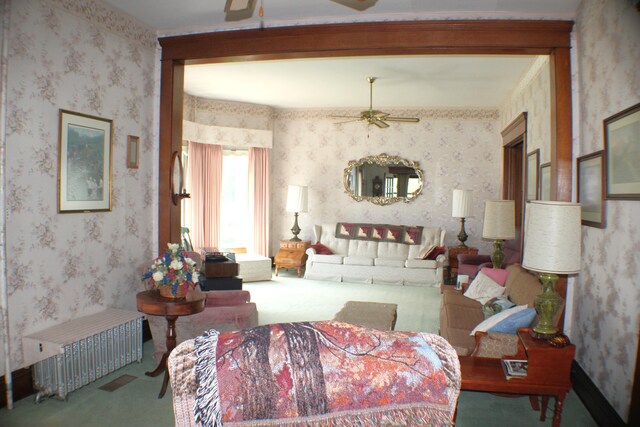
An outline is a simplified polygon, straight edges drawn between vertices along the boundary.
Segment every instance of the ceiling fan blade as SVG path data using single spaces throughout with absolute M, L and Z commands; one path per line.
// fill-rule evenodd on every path
M 369 8 L 374 6 L 378 0 L 330 0 L 334 2 L 350 8 L 359 11 L 363 11 Z
M 387 121 L 403 122 L 412 123 L 416 123 L 420 121 L 420 119 L 419 118 L 405 117 L 396 117 L 388 116 L 383 119 Z
M 381 120 L 377 119 L 373 118 L 375 119 L 370 120 L 369 124 L 373 124 L 379 127 L 380 128 L 388 128 L 389 126 L 388 124 Z
M 334 124 L 338 124 L 349 123 L 363 120 L 360 118 L 351 118 L 351 119 L 334 122 Z

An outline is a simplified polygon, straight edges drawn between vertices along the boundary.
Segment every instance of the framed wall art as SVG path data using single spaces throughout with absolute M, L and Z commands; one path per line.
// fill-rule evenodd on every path
M 112 120 L 101 118 L 64 110 L 60 110 L 59 158 L 58 195 L 58 211 L 62 213 L 102 211 L 111 211 L 111 204 L 112 172 L 111 168 L 112 152 L 113 124 Z
M 137 169 L 139 166 L 139 146 L 140 138 L 137 136 L 128 135 L 127 140 L 127 168 L 133 168 Z
M 541 165 L 539 169 L 539 182 L 540 180 L 539 196 L 540 200 L 547 201 L 551 201 L 551 164 L 552 163 L 548 162 Z
M 606 222 L 604 196 L 604 189 L 603 150 L 583 156 L 577 158 L 577 175 L 578 201 L 581 205 L 582 209 L 582 225 L 590 226 L 600 228 L 605 228 Z
M 606 199 L 617 199 L 640 200 L 640 103 L 631 107 L 604 120 L 604 136 L 606 180 Z
M 526 184 L 527 182 L 526 188 L 527 192 L 526 196 L 526 200 L 538 200 L 538 190 L 539 186 L 538 177 L 540 151 L 541 150 L 537 149 L 527 154 L 527 169 L 526 175 L 527 179 Z

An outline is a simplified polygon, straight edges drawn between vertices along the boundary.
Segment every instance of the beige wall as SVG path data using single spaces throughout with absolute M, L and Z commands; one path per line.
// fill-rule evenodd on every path
M 574 295 L 574 325 L 572 337 L 577 346 L 576 359 L 624 420 L 628 415 L 640 326 L 640 229 L 637 222 L 640 217 L 640 201 L 620 201 L 610 200 L 606 202 L 607 224 L 605 229 L 583 227 L 582 269 L 575 282 Z M 576 21 L 574 49 L 578 60 L 572 64 L 577 84 L 574 90 L 575 117 L 574 122 L 574 156 L 578 157 L 604 148 L 602 121 L 616 113 L 640 102 L 640 12 L 636 9 L 635 0 L 582 0 Z
M 154 34 L 129 18 L 90 1 L 36 0 L 11 1 L 8 73 L 8 99 L 6 147 L 7 217 L 7 256 L 11 370 L 22 368 L 22 336 L 111 306 L 135 310 L 135 293 L 140 290 L 141 282 L 135 267 L 152 256 L 157 239 L 154 223 L 157 217 L 157 122 L 154 118 L 158 96 L 156 85 L 157 44 Z M 62 214 L 57 212 L 59 109 L 66 109 L 113 120 L 113 212 Z M 139 169 L 126 169 L 126 135 L 138 135 L 141 141 Z

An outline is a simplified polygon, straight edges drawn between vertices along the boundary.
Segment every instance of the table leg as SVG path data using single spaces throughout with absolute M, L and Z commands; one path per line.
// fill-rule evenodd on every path
M 163 355 L 158 365 L 154 371 L 145 372 L 145 375 L 153 377 L 157 376 L 164 371 L 165 373 L 160 393 L 158 398 L 162 398 L 166 392 L 169 376 L 168 377 L 167 363 L 168 357 L 171 352 L 176 346 L 176 335 L 175 324 L 178 317 L 174 315 L 172 316 L 165 316 L 167 323 L 166 346 L 167 350 Z
M 554 409 L 554 414 L 552 422 L 552 427 L 560 427 L 561 419 L 561 415 L 563 407 L 563 402 L 565 397 L 565 393 L 561 393 L 556 396 L 556 401 Z
M 542 399 L 542 408 L 540 417 L 540 421 L 545 421 L 546 417 L 546 412 L 548 405 L 549 396 L 543 396 Z

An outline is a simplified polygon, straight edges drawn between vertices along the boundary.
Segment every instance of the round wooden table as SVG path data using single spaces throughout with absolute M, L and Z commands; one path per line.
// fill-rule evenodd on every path
M 169 378 L 167 367 L 167 360 L 170 353 L 176 346 L 176 335 L 175 324 L 178 317 L 192 315 L 203 311 L 205 307 L 205 302 L 206 298 L 205 294 L 193 292 L 188 294 L 187 298 L 179 299 L 175 299 L 165 298 L 160 295 L 158 290 L 147 290 L 137 294 L 136 299 L 138 311 L 150 315 L 164 316 L 167 321 L 166 348 L 167 348 L 155 370 L 144 374 L 153 377 L 157 376 L 164 371 L 165 373 L 160 393 L 158 398 L 162 398 L 165 394 Z

